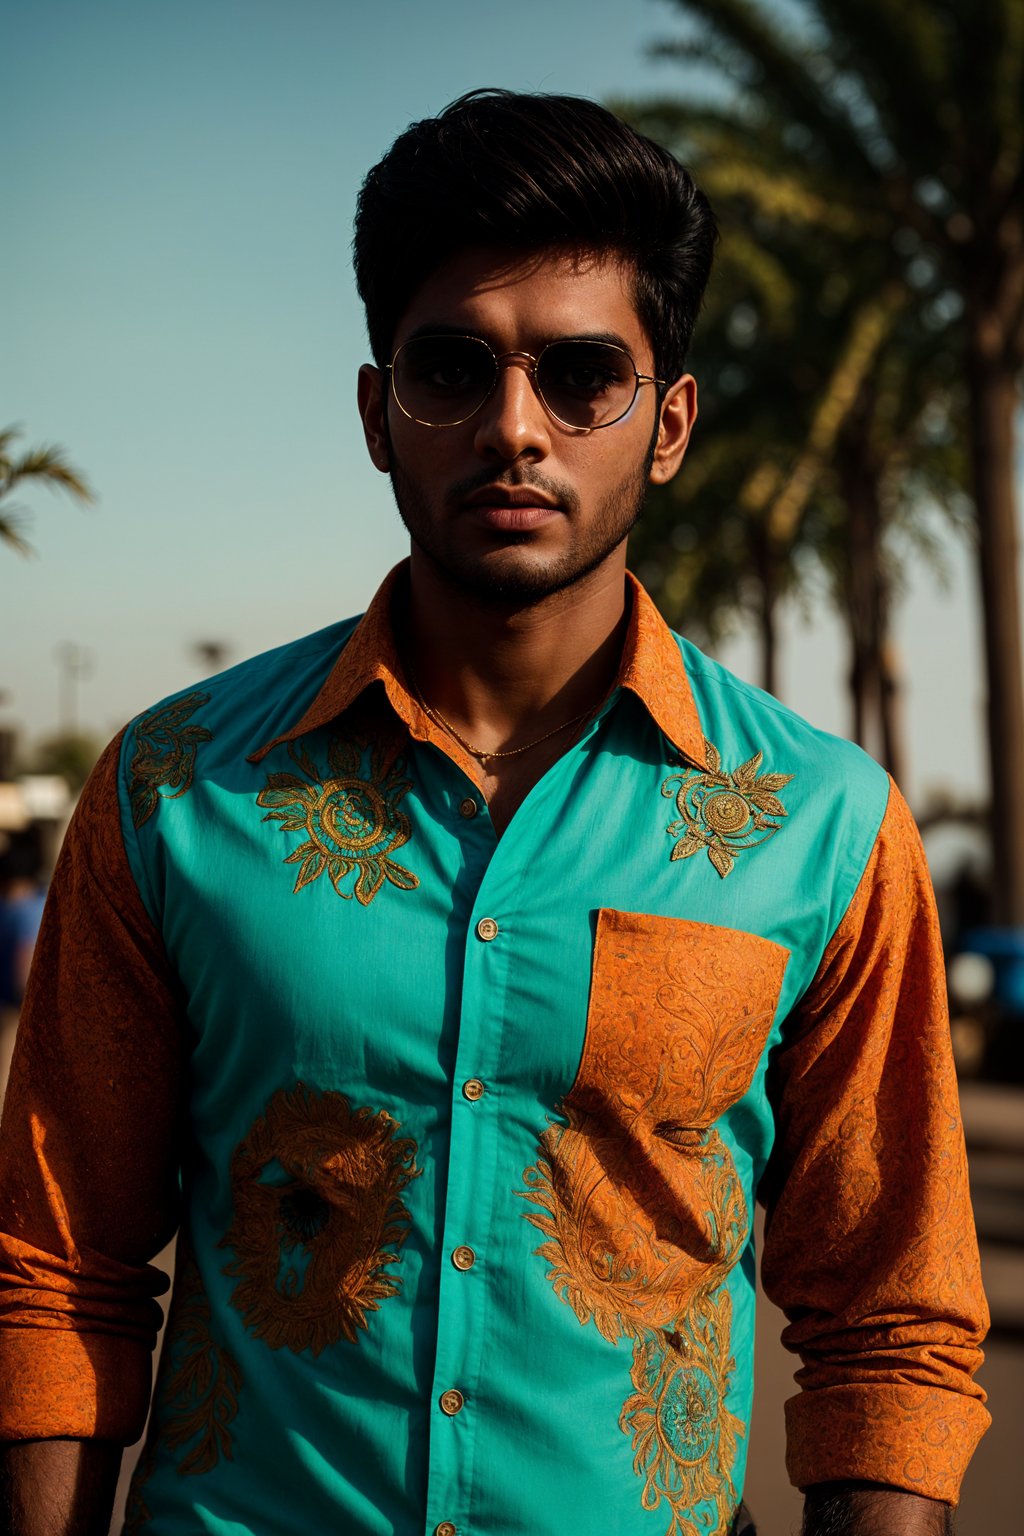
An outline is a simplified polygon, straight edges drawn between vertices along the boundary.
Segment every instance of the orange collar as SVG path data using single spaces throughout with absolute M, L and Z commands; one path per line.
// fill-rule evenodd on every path
M 298 722 L 250 754 L 249 760 L 257 764 L 276 746 L 295 740 L 336 720 L 373 683 L 380 682 L 392 707 L 415 739 L 435 744 L 474 778 L 480 767 L 425 712 L 409 682 L 397 650 L 391 618 L 393 598 L 408 564 L 402 561 L 387 576 L 338 657 L 324 683 Z M 627 582 L 633 599 L 619 672 L 614 686 L 629 689 L 641 701 L 663 733 L 686 758 L 705 769 L 707 765 L 703 732 L 678 645 L 642 585 L 627 571 Z

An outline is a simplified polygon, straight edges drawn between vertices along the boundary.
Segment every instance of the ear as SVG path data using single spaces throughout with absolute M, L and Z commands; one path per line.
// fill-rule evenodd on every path
M 364 364 L 359 369 L 357 389 L 357 401 L 369 455 L 374 466 L 383 473 L 387 473 L 390 467 L 386 425 L 387 393 L 386 376 L 375 366 Z
M 675 476 L 681 464 L 697 414 L 697 383 L 692 375 L 684 374 L 669 389 L 662 399 L 658 434 L 649 479 L 652 484 L 665 484 Z

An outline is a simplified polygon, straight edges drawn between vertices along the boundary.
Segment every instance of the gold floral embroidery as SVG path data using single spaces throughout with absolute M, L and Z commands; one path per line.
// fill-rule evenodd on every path
M 364 746 L 355 741 L 335 736 L 328 747 L 329 777 L 324 777 L 303 747 L 289 746 L 289 753 L 308 781 L 288 772 L 270 772 L 266 787 L 257 795 L 257 804 L 269 810 L 264 821 L 279 821 L 281 831 L 304 833 L 306 838 L 283 862 L 300 864 L 293 891 L 297 892 L 326 873 L 337 894 L 368 906 L 386 880 L 402 890 L 416 889 L 420 880 L 390 856 L 411 838 L 410 818 L 398 808 L 410 785 L 398 760 L 388 762 L 381 746 L 373 750 L 368 774 L 363 769 Z M 354 870 L 359 870 L 353 890 L 342 890 L 341 882 Z
M 134 1474 L 126 1508 L 125 1536 L 142 1529 L 151 1517 L 145 1502 L 145 1486 L 155 1467 L 157 1443 L 161 1441 L 174 1451 L 192 1445 L 177 1467 L 180 1476 L 199 1475 L 212 1471 L 221 1457 L 230 1460 L 233 1455 L 233 1437 L 229 1427 L 237 1412 L 242 1373 L 231 1354 L 217 1344 L 212 1335 L 210 1306 L 194 1256 L 183 1244 L 179 1246 L 178 1267 L 156 1394 L 156 1406 L 145 1449 Z
M 731 1475 L 742 1424 L 724 1405 L 732 1363 L 729 1354 L 731 1302 L 723 1285 L 742 1253 L 750 1230 L 746 1199 L 729 1149 L 714 1124 L 748 1090 L 769 1035 L 788 958 L 785 948 L 755 935 L 669 918 L 601 909 L 598 919 L 586 1038 L 578 1077 L 562 1106 L 565 1124 L 552 1124 L 541 1134 L 539 1160 L 525 1171 L 523 1197 L 541 1209 L 526 1216 L 546 1239 L 536 1251 L 548 1264 L 547 1279 L 585 1327 L 590 1321 L 610 1343 L 633 1342 L 632 1393 L 622 1410 L 619 1427 L 633 1438 L 635 1471 L 644 1479 L 643 1505 L 652 1510 L 664 1499 L 673 1513 L 666 1536 L 707 1536 L 727 1529 L 737 1501 Z
M 135 725 L 133 735 L 135 749 L 129 769 L 129 797 L 134 827 L 141 827 L 153 813 L 160 798 L 173 799 L 183 796 L 191 787 L 198 744 L 212 739 L 212 733 L 203 726 L 185 724 L 197 710 L 209 701 L 209 694 L 196 690 L 143 717 Z M 161 794 L 161 790 L 172 790 L 170 794 Z
M 223 1272 L 240 1279 L 231 1298 L 248 1328 L 272 1348 L 309 1349 L 316 1355 L 342 1337 L 355 1343 L 358 1330 L 367 1328 L 367 1314 L 400 1290 L 400 1279 L 383 1271 L 397 1261 L 410 1218 L 399 1194 L 421 1170 L 415 1167 L 416 1142 L 396 1136 L 397 1124 L 387 1113 L 364 1107 L 353 1111 L 344 1095 L 333 1091 L 318 1093 L 300 1083 L 291 1091 L 279 1090 L 234 1153 L 231 1169 L 235 1218 L 220 1245 L 234 1249 L 236 1256 Z
M 665 779 L 661 791 L 666 798 L 675 798 L 680 818 L 668 825 L 667 832 L 677 840 L 671 854 L 672 860 L 685 859 L 704 850 L 722 878 L 729 874 L 740 852 L 761 844 L 774 836 L 787 812 L 777 794 L 795 776 L 773 772 L 758 774 L 764 757 L 761 751 L 731 772 L 723 771 L 718 750 L 705 739 L 708 770 L 692 769 Z
M 535 1252 L 549 1262 L 548 1280 L 584 1326 L 591 1319 L 605 1338 L 642 1340 L 648 1331 L 672 1327 L 687 1313 L 699 1289 L 719 1283 L 739 1257 L 747 1236 L 747 1206 L 730 1155 L 716 1132 L 670 1126 L 659 1137 L 663 1147 L 650 1156 L 643 1144 L 601 1131 L 594 1117 L 566 1104 L 567 1126 L 550 1126 L 541 1137 L 542 1157 L 525 1172 L 523 1197 L 542 1207 L 546 1214 L 529 1213 L 527 1218 L 547 1239 Z M 672 1186 L 672 1168 L 657 1167 L 659 1163 L 686 1162 L 686 1194 Z
M 739 1497 L 732 1478 L 738 1441 L 745 1433 L 743 1422 L 725 1406 L 729 1376 L 736 1364 L 729 1354 L 731 1301 L 727 1290 L 715 1297 L 704 1293 L 675 1331 L 651 1334 L 635 1349 L 631 1377 L 636 1390 L 624 1405 L 619 1426 L 634 1439 L 634 1470 L 644 1478 L 643 1508 L 654 1511 L 664 1498 L 673 1515 L 665 1536 L 726 1536 Z M 710 1514 L 698 1506 L 711 1504 Z

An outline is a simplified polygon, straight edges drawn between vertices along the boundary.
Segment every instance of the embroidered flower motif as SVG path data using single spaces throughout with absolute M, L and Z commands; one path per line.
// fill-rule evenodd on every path
M 332 1091 L 317 1093 L 299 1082 L 293 1090 L 276 1093 L 233 1155 L 231 1169 L 235 1217 L 220 1245 L 234 1249 L 236 1257 L 223 1271 L 240 1279 L 231 1298 L 249 1330 L 271 1348 L 310 1349 L 314 1355 L 343 1338 L 355 1343 L 358 1330 L 367 1328 L 367 1314 L 400 1290 L 400 1279 L 383 1271 L 397 1261 L 410 1217 L 399 1195 L 420 1170 L 415 1167 L 416 1142 L 397 1136 L 397 1123 L 386 1113 L 365 1107 L 353 1110 L 344 1094 Z
M 233 1436 L 229 1427 L 237 1413 L 242 1374 L 232 1355 L 216 1343 L 211 1331 L 211 1311 L 196 1260 L 190 1249 L 181 1242 L 178 1252 L 177 1273 L 155 1397 L 154 1413 L 144 1450 L 135 1470 L 126 1507 L 125 1536 L 142 1530 L 151 1518 L 145 1502 L 145 1487 L 155 1468 L 157 1447 L 161 1441 L 173 1450 L 192 1445 L 176 1468 L 181 1476 L 200 1475 L 213 1470 L 220 1458 L 233 1459 Z
M 363 767 L 364 748 L 356 741 L 335 736 L 328 748 L 330 777 L 324 777 L 304 748 L 289 746 L 289 754 L 305 776 L 305 780 L 289 772 L 270 772 L 266 787 L 257 795 L 257 804 L 269 810 L 264 821 L 279 821 L 282 831 L 304 833 L 305 839 L 283 862 L 300 864 L 293 891 L 297 892 L 326 873 L 338 895 L 368 905 L 386 881 L 406 891 L 418 887 L 419 879 L 390 856 L 411 838 L 411 823 L 398 806 L 411 785 L 397 759 L 387 769 L 382 749 L 374 748 L 368 774 Z M 353 890 L 342 890 L 341 883 L 355 870 L 359 870 Z
M 725 1406 L 728 1378 L 736 1363 L 729 1355 L 731 1303 L 728 1291 L 722 1290 L 716 1298 L 705 1293 L 674 1331 L 649 1335 L 635 1350 L 631 1376 L 635 1391 L 623 1406 L 620 1427 L 634 1439 L 634 1470 L 646 1480 L 641 1500 L 644 1508 L 653 1511 L 664 1499 L 673 1514 L 665 1536 L 726 1536 L 738 1496 L 732 1478 L 739 1438 L 746 1433 L 742 1421 Z
M 718 750 L 705 740 L 708 770 L 694 769 L 668 777 L 660 790 L 666 798 L 675 798 L 680 818 L 667 826 L 668 834 L 677 839 L 671 855 L 672 860 L 685 859 L 704 850 L 721 877 L 729 875 L 738 853 L 767 841 L 779 830 L 780 820 L 788 814 L 777 794 L 795 776 L 772 772 L 758 774 L 764 755 L 760 751 L 732 772 L 723 771 Z
M 129 797 L 134 827 L 140 828 L 153 813 L 160 798 L 173 799 L 183 796 L 191 787 L 198 744 L 212 739 L 212 733 L 203 726 L 185 724 L 197 709 L 209 702 L 210 694 L 196 690 L 143 717 L 136 723 L 133 733 L 135 748 L 129 770 Z M 161 794 L 161 790 L 170 790 L 174 793 Z

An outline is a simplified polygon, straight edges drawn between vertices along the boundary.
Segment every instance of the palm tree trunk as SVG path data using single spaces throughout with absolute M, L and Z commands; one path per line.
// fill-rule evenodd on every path
M 978 533 L 979 572 L 988 696 L 987 705 L 995 921 L 1008 925 L 1024 925 L 1024 670 L 1022 666 L 1017 515 L 1014 476 L 1016 381 L 1006 362 L 999 318 L 976 303 L 969 312 L 970 330 L 968 353 L 973 471 Z
M 778 644 L 777 621 L 778 599 L 778 564 L 770 530 L 765 528 L 761 536 L 754 540 L 753 551 L 757 574 L 758 593 L 757 614 L 758 634 L 760 643 L 761 687 L 770 694 L 778 697 Z
M 883 512 L 880 473 L 870 442 L 870 416 L 876 403 L 866 394 L 858 410 L 852 413 L 840 444 L 838 460 L 840 486 L 846 510 L 846 556 L 843 580 L 844 613 L 850 649 L 851 720 L 853 739 L 876 755 L 898 783 L 903 776 L 905 759 L 896 651 L 891 639 L 891 586 L 885 563 L 883 547 Z
M 886 620 L 885 637 L 880 639 L 880 699 L 879 703 L 882 741 L 882 761 L 896 783 L 901 786 L 905 781 L 905 737 L 902 704 L 903 695 L 897 649 L 888 637 L 888 620 Z

